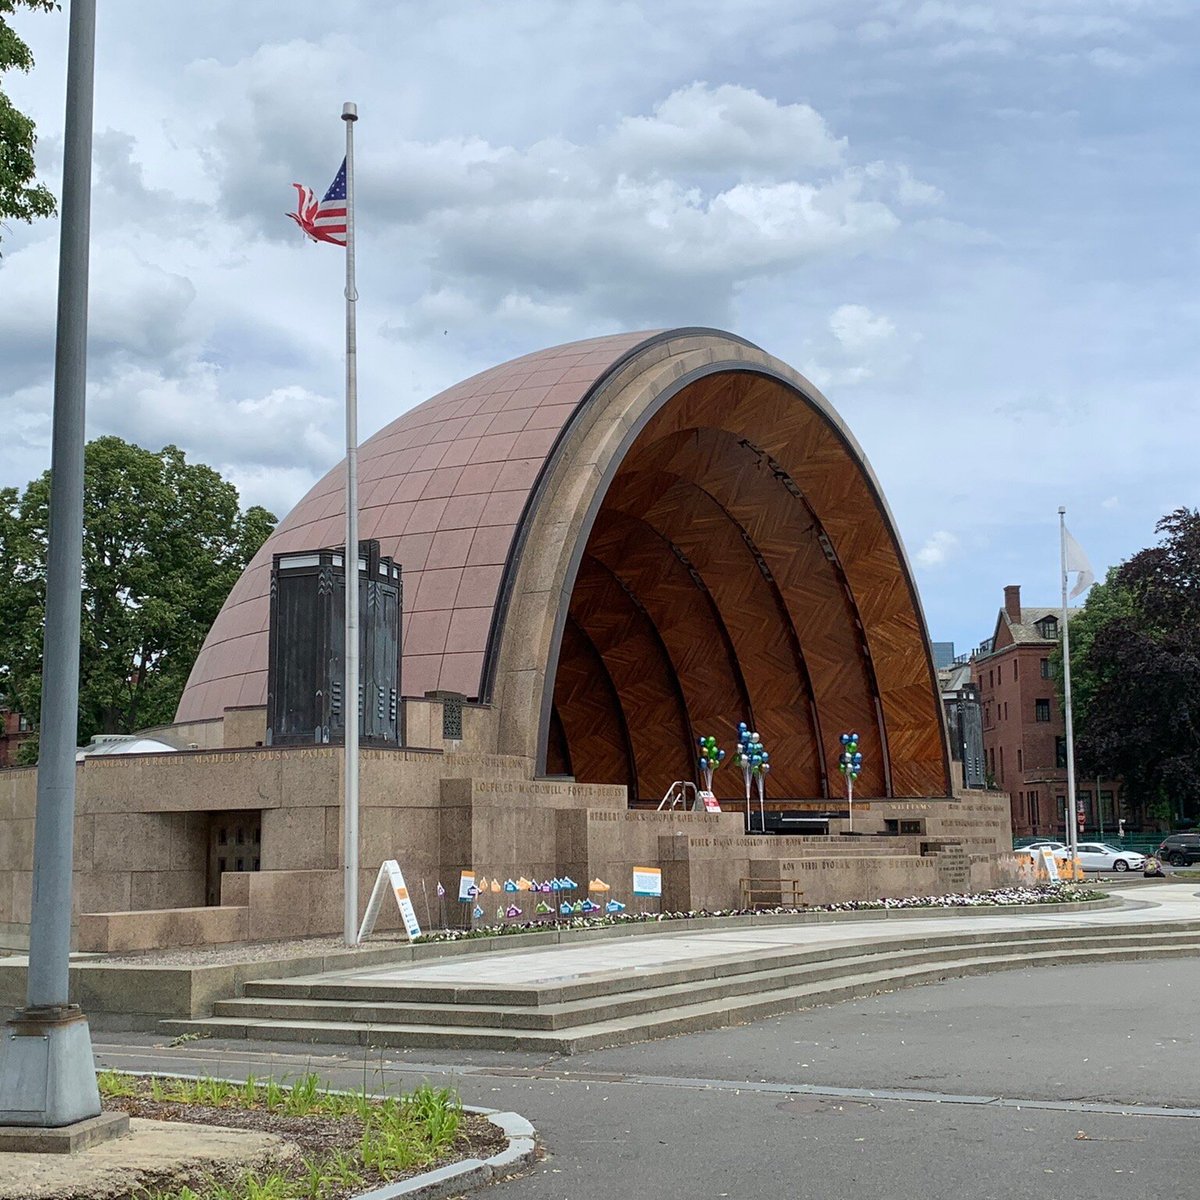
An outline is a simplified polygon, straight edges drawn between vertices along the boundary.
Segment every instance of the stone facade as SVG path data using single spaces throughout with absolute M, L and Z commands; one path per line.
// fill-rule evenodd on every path
M 716 814 L 630 810 L 623 787 L 533 778 L 530 759 L 493 752 L 494 714 L 482 705 L 465 709 L 463 739 L 448 749 L 430 731 L 441 731 L 440 703 L 410 700 L 406 727 L 435 745 L 361 752 L 360 912 L 365 905 L 381 860 L 395 857 L 402 866 L 422 924 L 461 923 L 469 914 L 454 900 L 460 871 L 471 869 L 490 878 L 570 876 L 581 883 L 600 877 L 632 908 L 658 909 L 659 901 L 633 901 L 630 880 L 634 866 L 663 869 L 663 910 L 731 909 L 744 905 L 748 883 L 760 904 L 772 887 L 811 904 L 885 895 L 927 894 L 995 886 L 1014 880 L 1005 796 L 965 792 L 943 800 L 855 800 L 855 837 L 842 837 L 844 822 L 832 821 L 830 836 L 745 836 L 741 811 Z M 89 759 L 78 767 L 74 905 L 78 948 L 91 951 L 121 951 L 334 933 L 341 929 L 341 748 L 266 748 L 259 745 L 264 709 L 232 712 L 225 734 L 250 746 Z M 0 937 L 13 948 L 27 941 L 36 773 L 30 768 L 0 771 Z M 213 869 L 211 831 L 214 815 L 252 814 L 260 821 L 259 871 L 227 869 L 219 878 L 220 905 L 205 905 L 206 885 Z M 399 915 L 385 906 L 379 928 L 396 929 Z M 443 909 L 435 897 L 439 881 L 449 893 Z M 496 897 L 488 897 L 486 919 L 495 919 Z

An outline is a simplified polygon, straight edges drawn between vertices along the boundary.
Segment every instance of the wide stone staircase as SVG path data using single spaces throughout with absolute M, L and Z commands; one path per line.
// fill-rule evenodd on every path
M 751 955 L 743 949 L 684 960 L 597 971 L 565 969 L 558 977 L 522 983 L 471 983 L 472 963 L 486 963 L 489 954 L 463 956 L 453 982 L 403 978 L 403 969 L 387 971 L 385 980 L 368 970 L 246 983 L 244 996 L 217 1002 L 211 1018 L 162 1022 L 163 1030 L 172 1034 L 363 1045 L 376 1047 L 532 1050 L 566 1054 L 746 1022 L 816 1005 L 952 978 L 1035 966 L 1124 962 L 1200 954 L 1200 920 L 1164 923 L 937 933 L 862 944 L 823 945 L 818 948 L 756 944 Z

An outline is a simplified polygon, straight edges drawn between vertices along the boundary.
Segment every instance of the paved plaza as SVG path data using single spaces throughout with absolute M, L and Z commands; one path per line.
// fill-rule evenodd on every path
M 174 1047 L 146 1034 L 97 1035 L 101 1066 L 242 1076 L 316 1071 L 336 1085 L 393 1090 L 427 1079 L 459 1088 L 465 1102 L 519 1111 L 535 1123 L 547 1154 L 532 1173 L 488 1189 L 493 1200 L 610 1200 L 614 1197 L 697 1198 L 805 1197 L 820 1200 L 860 1200 L 861 1196 L 957 1200 L 1073 1200 L 1125 1193 L 1181 1200 L 1196 1194 L 1194 1144 L 1200 1128 L 1200 1073 L 1196 1069 L 1195 998 L 1200 988 L 1200 959 L 1020 970 L 935 984 L 813 1009 L 730 1028 L 564 1057 L 537 1052 L 388 1050 L 254 1042 L 205 1042 Z M 500 953 L 404 968 L 402 977 L 485 982 L 548 980 L 709 953 L 780 936 L 819 940 L 883 938 L 992 923 L 1048 926 L 1184 920 L 1200 914 L 1194 885 L 1136 883 L 1121 891 L 1131 907 L 1060 915 L 1041 911 L 874 920 L 847 925 L 640 939 L 558 950 Z
M 519 935 L 510 939 L 513 948 L 413 965 L 374 967 L 331 973 L 322 977 L 363 983 L 460 985 L 464 988 L 491 986 L 542 986 L 623 972 L 645 970 L 744 953 L 748 956 L 777 949 L 854 946 L 904 940 L 920 936 L 984 930 L 1003 931 L 1066 928 L 1119 928 L 1151 919 L 1164 923 L 1200 919 L 1200 901 L 1195 884 L 1145 883 L 1123 888 L 1119 894 L 1124 902 L 1120 907 L 1062 912 L 1049 907 L 1024 906 L 1007 909 L 901 910 L 880 918 L 685 934 L 644 935 L 547 949 L 521 949 Z

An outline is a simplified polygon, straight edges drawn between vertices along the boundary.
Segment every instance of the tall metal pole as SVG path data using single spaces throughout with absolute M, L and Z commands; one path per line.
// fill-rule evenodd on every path
M 357 461 L 357 376 L 356 315 L 353 130 L 357 117 L 356 103 L 346 102 L 343 107 L 346 137 L 346 203 L 347 207 L 345 304 L 346 312 L 346 433 L 347 455 L 346 482 L 345 609 L 345 697 L 346 713 L 344 751 L 344 938 L 346 946 L 358 945 L 359 791 L 359 724 L 360 720 L 359 669 L 359 607 Z
M 100 1106 L 88 1027 L 78 1006 L 68 1003 L 79 678 L 87 324 L 95 23 L 95 0 L 73 0 L 70 7 L 51 466 L 51 485 L 39 753 L 26 1005 L 6 1028 L 0 1069 L 0 1124 L 55 1127 L 100 1114 Z
M 1066 561 L 1065 507 L 1061 506 L 1057 509 L 1060 517 L 1060 548 L 1061 612 L 1064 678 L 1064 705 L 1067 773 L 1067 822 L 1068 842 L 1072 857 L 1077 855 L 1076 791 L 1073 738 L 1068 611 L 1068 579 Z

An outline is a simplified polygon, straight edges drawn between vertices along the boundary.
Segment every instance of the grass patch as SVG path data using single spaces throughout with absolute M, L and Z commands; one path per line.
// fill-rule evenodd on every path
M 425 1083 L 398 1097 L 375 1098 L 365 1093 L 330 1092 L 312 1072 L 290 1082 L 249 1077 L 241 1084 L 212 1078 L 136 1077 L 103 1070 L 96 1079 L 106 1109 L 122 1110 L 137 1116 L 261 1130 L 297 1144 L 300 1157 L 271 1171 L 246 1171 L 234 1178 L 197 1178 L 164 1190 L 149 1187 L 134 1193 L 137 1200 L 342 1200 L 431 1167 L 469 1157 L 487 1157 L 504 1146 L 504 1136 L 484 1118 L 465 1113 L 455 1092 Z

